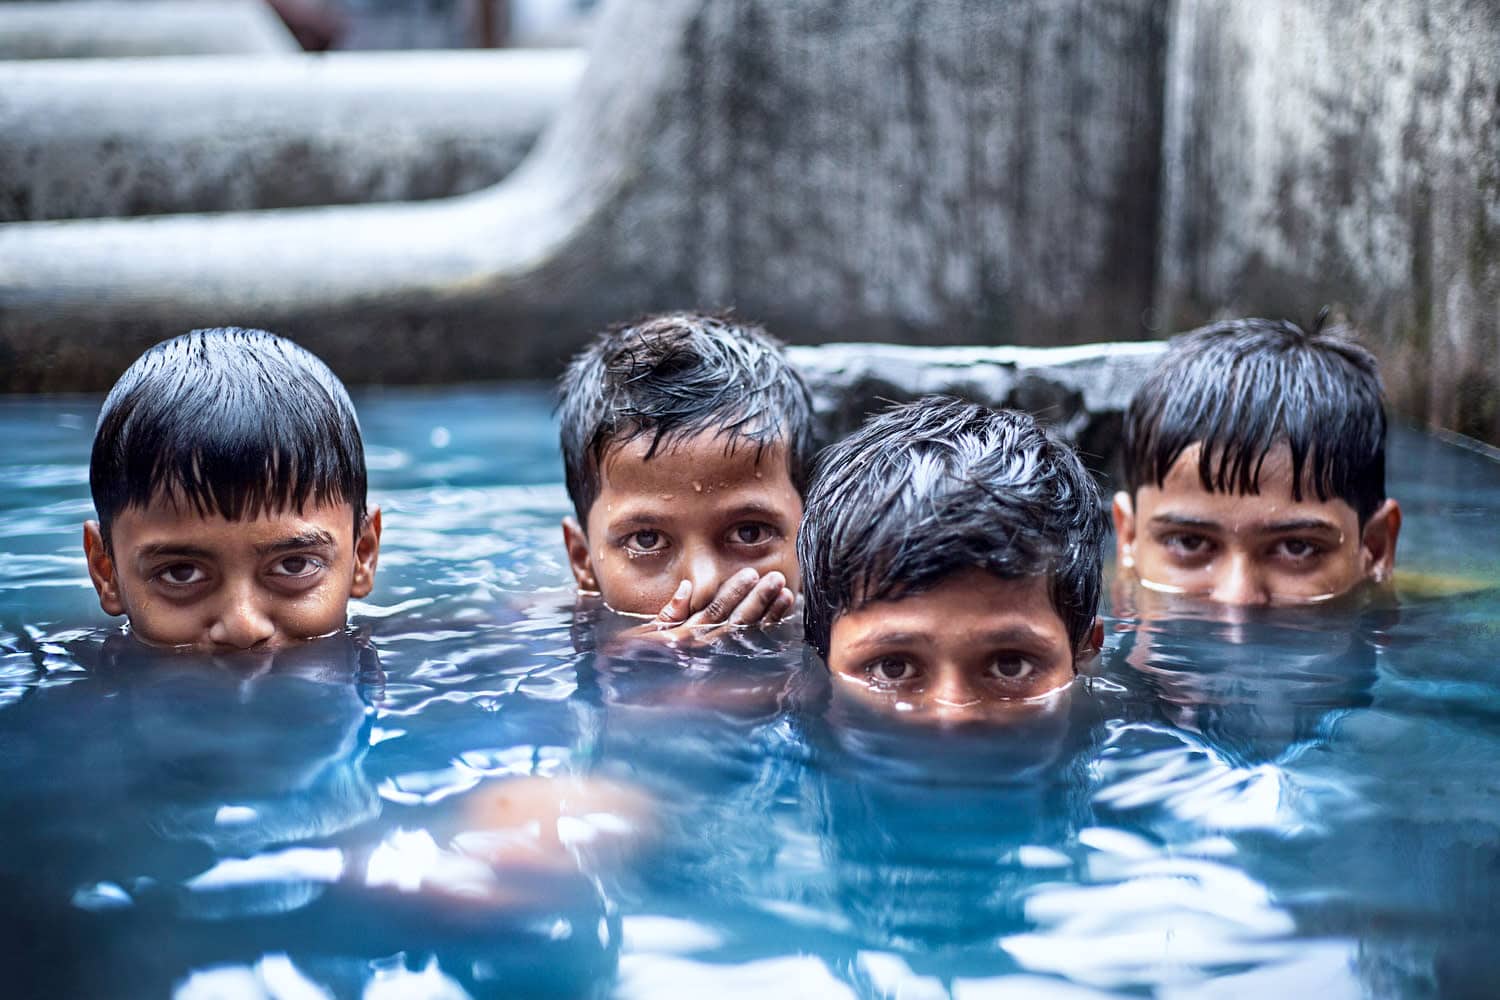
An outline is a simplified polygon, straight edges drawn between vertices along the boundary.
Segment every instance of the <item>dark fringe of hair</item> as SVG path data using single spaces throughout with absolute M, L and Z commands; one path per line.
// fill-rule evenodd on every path
M 287 509 L 301 510 L 309 503 L 350 503 L 357 532 L 365 517 L 367 479 L 362 440 L 352 403 L 342 383 L 320 359 L 290 341 L 260 330 L 220 328 L 196 330 L 152 347 L 127 369 L 107 396 L 96 427 L 90 467 L 90 486 L 106 543 L 113 519 L 128 507 L 144 507 L 161 498 L 204 516 L 213 513 L 234 521 Z
M 943 397 L 930 397 L 886 411 L 818 456 L 798 540 L 805 606 L 806 639 L 826 658 L 834 619 L 870 603 L 918 593 L 967 568 L 979 568 L 1005 579 L 1039 576 L 1050 579 L 1051 597 L 1076 651 L 1085 645 L 1098 607 L 1105 521 L 1100 489 L 1071 449 L 1048 436 L 1031 416 Z
M 1123 437 L 1126 488 L 1133 494 L 1143 485 L 1161 486 L 1173 465 L 1193 444 L 1201 444 L 1197 469 L 1204 489 L 1219 493 L 1258 494 L 1261 471 L 1269 453 L 1282 444 L 1290 450 L 1294 500 L 1310 493 L 1323 502 L 1336 497 L 1351 505 L 1363 525 L 1385 499 L 1385 449 L 1387 422 L 1377 361 L 1341 326 L 1308 334 L 1290 322 L 1246 319 L 1216 323 L 1175 338 L 1164 359 L 1136 393 L 1126 415 Z
M 748 441 L 759 450 L 778 442 L 786 446 L 791 477 L 800 494 L 812 453 L 812 402 L 804 382 L 787 360 L 781 344 L 758 327 L 734 322 L 727 317 L 695 313 L 669 313 L 608 329 L 571 362 L 560 383 L 558 405 L 567 490 L 582 523 L 600 492 L 600 467 L 607 450 L 649 434 L 648 459 L 681 440 L 711 430 L 724 440 L 726 451 Z

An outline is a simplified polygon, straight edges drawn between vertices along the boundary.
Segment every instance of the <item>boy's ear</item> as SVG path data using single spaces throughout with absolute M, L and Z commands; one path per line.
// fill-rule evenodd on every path
M 575 583 L 580 591 L 599 592 L 599 587 L 591 562 L 586 534 L 575 517 L 570 516 L 563 518 L 562 525 L 564 542 Z
M 1097 655 L 1103 647 L 1104 627 L 1102 619 L 1096 615 L 1080 649 L 1076 653 L 1075 662 L 1080 663 Z
M 377 506 L 368 513 L 355 544 L 355 562 L 350 597 L 363 599 L 372 592 L 376 570 L 381 535 L 383 527 L 381 511 Z
M 1402 521 L 1402 515 L 1398 502 L 1388 497 L 1364 525 L 1361 538 L 1361 553 L 1367 577 L 1378 583 L 1389 581 L 1393 576 L 1396 547 Z
M 102 532 L 98 521 L 85 521 L 83 536 L 83 544 L 89 575 L 99 597 L 101 609 L 109 615 L 117 616 L 125 613 L 125 608 L 121 599 L 113 559 L 102 537 Z
M 1111 510 L 1117 545 L 1117 562 L 1121 568 L 1134 568 L 1134 548 L 1136 536 L 1135 515 L 1132 496 L 1123 490 L 1114 494 Z

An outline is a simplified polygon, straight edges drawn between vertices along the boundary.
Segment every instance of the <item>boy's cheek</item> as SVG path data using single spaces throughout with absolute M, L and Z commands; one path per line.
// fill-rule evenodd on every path
M 667 581 L 654 575 L 647 575 L 634 568 L 629 560 L 616 560 L 607 557 L 594 560 L 594 569 L 602 600 L 610 609 L 627 614 L 654 615 L 659 613 L 672 598 L 678 581 Z

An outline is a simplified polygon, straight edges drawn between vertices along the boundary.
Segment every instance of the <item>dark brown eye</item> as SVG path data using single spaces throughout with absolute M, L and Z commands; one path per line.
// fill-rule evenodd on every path
M 641 551 L 655 551 L 663 546 L 663 537 L 659 531 L 647 529 L 635 532 L 629 537 L 628 542 L 631 547 Z
M 187 563 L 169 565 L 157 575 L 163 580 L 173 585 L 182 586 L 198 583 L 207 578 L 205 573 L 195 565 Z
M 1034 672 L 1034 666 L 1028 659 L 1015 655 L 1003 655 L 995 658 L 990 665 L 991 673 L 998 678 L 1007 681 L 1019 681 L 1028 677 Z
M 752 522 L 735 526 L 733 530 L 733 539 L 739 543 L 746 545 L 755 545 L 769 540 L 772 535 L 772 530 L 768 525 Z
M 1315 555 L 1320 551 L 1318 545 L 1305 539 L 1297 538 L 1289 538 L 1283 540 L 1279 543 L 1282 553 L 1294 560 L 1300 560 L 1307 559 Z
M 271 575 L 286 577 L 308 577 L 323 568 L 323 562 L 310 556 L 298 555 L 283 557 L 271 569 Z
M 1166 536 L 1162 540 L 1162 544 L 1170 550 L 1181 556 L 1199 556 L 1207 554 L 1211 544 L 1210 539 L 1203 535 L 1179 533 Z
M 867 674 L 874 682 L 887 684 L 914 679 L 917 675 L 916 668 L 907 660 L 897 657 L 883 657 L 870 664 L 867 668 Z

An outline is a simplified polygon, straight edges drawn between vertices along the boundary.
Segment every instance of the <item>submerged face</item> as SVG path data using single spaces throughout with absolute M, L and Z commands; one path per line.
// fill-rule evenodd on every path
M 1120 570 L 1134 573 L 1143 587 L 1169 593 L 1202 597 L 1231 606 L 1318 602 L 1339 596 L 1366 579 L 1378 582 L 1391 578 L 1400 523 L 1399 506 L 1388 499 L 1361 529 L 1355 509 L 1341 499 L 1320 501 L 1314 492 L 1294 500 L 1290 450 L 1281 445 L 1267 455 L 1259 476 L 1259 494 L 1243 495 L 1212 492 L 1205 488 L 1198 473 L 1199 445 L 1187 449 L 1172 466 L 1162 486 L 1142 485 L 1134 495 L 1118 493 L 1113 504 Z
M 144 508 L 127 508 L 113 520 L 110 546 L 105 546 L 96 521 L 85 526 L 85 549 L 92 579 L 106 613 L 127 616 L 133 633 L 144 642 L 160 646 L 191 647 L 205 652 L 272 651 L 289 643 L 332 633 L 345 625 L 349 598 L 367 596 L 373 584 L 381 526 L 379 510 L 372 511 L 357 539 L 349 503 L 323 504 L 232 522 L 216 514 L 203 516 L 160 498 Z
M 1044 696 L 1066 686 L 1075 675 L 1075 658 L 1066 627 L 1054 606 L 1046 577 L 1005 580 L 977 568 L 955 574 L 930 590 L 895 600 L 874 602 L 834 619 L 827 660 L 838 697 L 846 692 L 867 705 L 911 718 L 942 722 L 1000 721 L 1023 716 Z
M 786 447 L 777 443 L 760 450 L 742 441 L 727 452 L 724 438 L 705 431 L 645 458 L 652 440 L 646 435 L 606 451 L 600 470 L 601 489 L 582 527 L 569 518 L 563 525 L 571 567 L 580 590 L 599 592 L 610 609 L 627 614 L 655 615 L 663 610 L 683 580 L 692 582 L 691 608 L 695 613 L 706 606 L 726 580 L 739 570 L 750 566 L 763 577 L 774 570 L 782 573 L 793 592 L 800 586 L 795 543 L 803 501 L 790 478 Z

